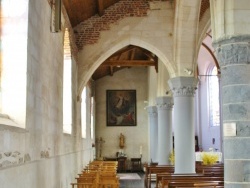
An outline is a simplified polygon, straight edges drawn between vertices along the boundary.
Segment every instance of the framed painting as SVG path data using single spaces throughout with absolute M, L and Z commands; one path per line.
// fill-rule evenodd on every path
M 136 126 L 136 90 L 107 90 L 106 92 L 107 106 L 106 110 L 107 116 L 107 126 Z

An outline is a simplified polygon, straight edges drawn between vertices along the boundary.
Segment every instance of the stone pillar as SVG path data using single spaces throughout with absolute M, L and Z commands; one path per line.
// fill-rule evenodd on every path
M 158 158 L 158 125 L 158 120 L 157 107 L 155 106 L 151 106 L 147 107 L 149 118 L 150 134 L 149 132 L 150 144 L 150 160 L 153 162 L 157 162 Z
M 249 158 L 250 150 L 250 82 L 250 35 L 246 36 L 239 36 L 221 40 L 214 44 L 221 71 L 222 107 L 223 117 L 222 115 L 223 128 L 228 130 L 230 123 L 236 124 L 236 128 L 235 135 L 231 135 L 223 133 L 224 147 L 225 180 L 225 186 L 232 187 L 250 187 L 250 162 Z
M 175 132 L 174 133 L 175 167 L 175 173 L 195 173 L 195 143 L 194 108 L 194 95 L 197 84 L 197 79 L 192 77 L 176 77 L 169 80 L 169 84 L 174 96 L 174 115 L 173 119 Z
M 170 164 L 169 157 L 170 154 L 173 148 L 172 139 L 172 105 L 173 107 L 172 97 L 169 97 L 166 96 L 162 97 L 157 97 L 156 102 L 158 113 L 158 164 L 161 165 L 165 165 Z

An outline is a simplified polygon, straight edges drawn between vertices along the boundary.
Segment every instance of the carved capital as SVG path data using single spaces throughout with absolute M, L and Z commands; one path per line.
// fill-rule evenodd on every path
M 198 80 L 196 78 L 192 77 L 177 77 L 169 80 L 169 84 L 172 92 L 173 92 L 174 97 L 179 97 L 184 96 L 193 97 L 195 93 L 196 88 L 197 90 L 197 86 Z
M 225 66 L 235 64 L 249 64 L 250 62 L 250 44 L 248 43 L 230 43 L 232 44 L 227 44 L 220 46 L 217 48 L 216 49 L 216 55 L 218 59 L 220 66 Z
M 195 93 L 195 91 L 197 88 L 198 87 L 190 86 L 182 86 L 178 88 L 173 87 L 172 90 L 173 93 L 175 97 L 182 96 L 186 96 L 193 97 Z
M 173 101 L 172 97 L 169 97 L 166 96 L 162 97 L 157 97 L 156 101 L 157 109 L 160 110 L 172 110 L 173 106 Z

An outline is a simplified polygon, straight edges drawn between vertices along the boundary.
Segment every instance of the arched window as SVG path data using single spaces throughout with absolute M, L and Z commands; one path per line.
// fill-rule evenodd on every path
M 1 117 L 0 124 L 14 126 L 22 128 L 27 128 L 25 127 L 26 119 L 26 105 L 27 103 L 26 99 L 27 93 L 27 72 L 30 70 L 27 70 L 27 49 L 28 27 L 28 0 L 9 1 L 11 0 L 1 0 L 0 13 L 1 18 L 0 23 L 0 63 L 1 67 L 0 80 L 0 109 Z M 4 121 L 2 121 L 2 117 L 4 117 Z
M 94 98 L 92 95 L 91 100 L 91 112 L 90 116 L 91 114 L 91 120 L 90 118 L 91 122 L 91 139 L 95 138 L 94 137 Z
M 216 66 L 212 66 L 208 71 L 209 71 L 208 74 L 209 75 L 208 80 L 208 88 L 209 106 L 209 125 L 212 126 L 220 126 L 220 110 L 219 93 L 219 86 L 218 71 Z
M 82 97 L 81 108 L 81 118 L 82 134 L 82 138 L 86 138 L 86 120 L 87 106 L 86 101 L 87 103 L 87 97 L 86 99 L 87 93 L 86 88 L 85 86 L 82 92 L 81 99 Z
M 63 132 L 66 133 L 71 134 L 72 130 L 72 64 L 70 47 L 69 42 L 69 34 L 67 29 L 66 28 L 64 39 L 64 54 L 63 81 Z

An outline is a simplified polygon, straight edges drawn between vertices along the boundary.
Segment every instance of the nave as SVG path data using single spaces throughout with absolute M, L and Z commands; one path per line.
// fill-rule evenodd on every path
M 93 161 L 88 164 L 76 178 L 76 182 L 71 184 L 72 188 L 145 188 L 166 188 L 164 187 L 171 188 L 183 187 L 189 188 L 193 187 L 214 188 L 224 188 L 224 163 L 219 163 L 205 164 L 198 162 L 195 168 L 195 173 L 189 173 L 181 174 L 175 173 L 175 167 L 172 165 L 152 165 L 150 164 L 143 167 L 145 171 L 126 171 L 120 172 L 117 167 L 118 165 L 117 161 Z

